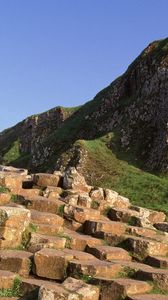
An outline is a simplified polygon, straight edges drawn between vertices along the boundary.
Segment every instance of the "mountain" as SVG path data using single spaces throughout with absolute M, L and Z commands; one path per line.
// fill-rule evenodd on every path
M 133 202 L 149 207 L 166 208 L 168 199 L 168 183 L 167 179 L 168 159 L 168 121 L 167 117 L 168 111 L 168 38 L 150 44 L 128 68 L 126 72 L 94 97 L 95 98 L 81 107 L 71 108 L 58 107 L 39 115 L 35 115 L 0 133 L 0 163 L 23 167 L 27 167 L 33 171 L 44 171 L 63 170 L 70 166 L 74 166 L 84 174 L 89 184 L 113 188 L 122 194 L 131 198 Z

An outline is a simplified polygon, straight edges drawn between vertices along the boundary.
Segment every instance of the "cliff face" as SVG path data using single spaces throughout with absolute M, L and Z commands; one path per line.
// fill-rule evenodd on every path
M 0 134 L 0 140 L 1 162 L 3 162 L 5 153 L 10 151 L 11 146 L 16 139 L 19 144 L 19 150 L 20 156 L 27 155 L 26 164 L 34 168 L 54 167 L 60 165 L 61 160 L 69 150 L 71 154 L 71 158 L 67 159 L 67 165 L 72 161 L 74 145 L 78 140 L 93 140 L 109 133 L 113 133 L 113 137 L 108 142 L 108 148 L 115 152 L 119 149 L 125 153 L 125 160 L 131 156 L 133 163 L 139 163 L 143 168 L 154 171 L 167 171 L 168 165 L 168 94 L 168 39 L 157 41 L 150 44 L 132 64 L 125 73 L 97 95 L 94 99 L 77 110 L 69 110 L 61 108 L 56 108 L 40 115 L 29 118 L 20 123 L 14 127 Z M 15 161 L 9 161 L 12 163 L 20 162 L 19 155 Z
M 55 108 L 41 114 L 29 117 L 18 124 L 14 127 L 11 128 L 4 131 L 0 134 L 1 162 L 4 158 L 6 153 L 7 153 L 12 149 L 13 145 L 17 142 L 18 147 L 16 161 L 14 159 L 13 164 L 17 163 L 17 159 L 19 162 L 19 158 L 26 155 L 26 162 L 23 162 L 23 165 L 27 164 L 31 167 L 35 167 L 42 164 L 49 156 L 50 147 L 45 148 L 43 144 L 46 137 L 54 130 L 60 128 L 63 123 L 71 114 L 71 110 L 66 109 L 66 110 L 60 107 Z

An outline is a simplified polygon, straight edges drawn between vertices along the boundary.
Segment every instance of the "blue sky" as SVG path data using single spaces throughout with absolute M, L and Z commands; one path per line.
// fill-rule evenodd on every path
M 118 76 L 123 73 L 132 61 L 151 41 L 167 37 L 168 21 L 167 15 L 168 5 L 168 0 L 0 0 L 0 99 L 1 103 L 0 116 L 0 130 L 13 125 L 29 115 L 41 112 L 58 105 L 67 106 L 74 106 L 79 105 L 93 98 L 95 94 L 110 83 Z

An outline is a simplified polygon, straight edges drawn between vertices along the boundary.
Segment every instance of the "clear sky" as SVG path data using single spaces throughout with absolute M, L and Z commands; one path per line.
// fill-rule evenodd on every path
M 164 38 L 168 35 L 168 0 L 0 0 L 0 100 L 1 104 L 0 115 L 0 131 L 20 121 L 29 115 L 41 112 L 58 105 L 67 106 L 74 106 L 79 105 L 93 98 L 95 94 L 110 83 L 118 76 L 123 73 L 135 57 L 153 40 Z

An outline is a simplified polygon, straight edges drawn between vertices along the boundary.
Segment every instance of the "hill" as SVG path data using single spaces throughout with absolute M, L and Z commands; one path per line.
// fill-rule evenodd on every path
M 168 182 L 167 178 L 168 158 L 167 138 L 168 86 L 168 38 L 150 44 L 128 68 L 124 74 L 95 96 L 93 100 L 80 107 L 74 108 L 66 108 L 58 107 L 44 113 L 30 117 L 13 127 L 4 131 L 0 135 L 0 143 L 1 163 L 22 167 L 27 167 L 33 171 L 43 171 L 64 170 L 73 165 L 84 174 L 89 184 L 112 188 L 124 195 L 129 197 L 132 201 L 140 205 L 168 211 Z

